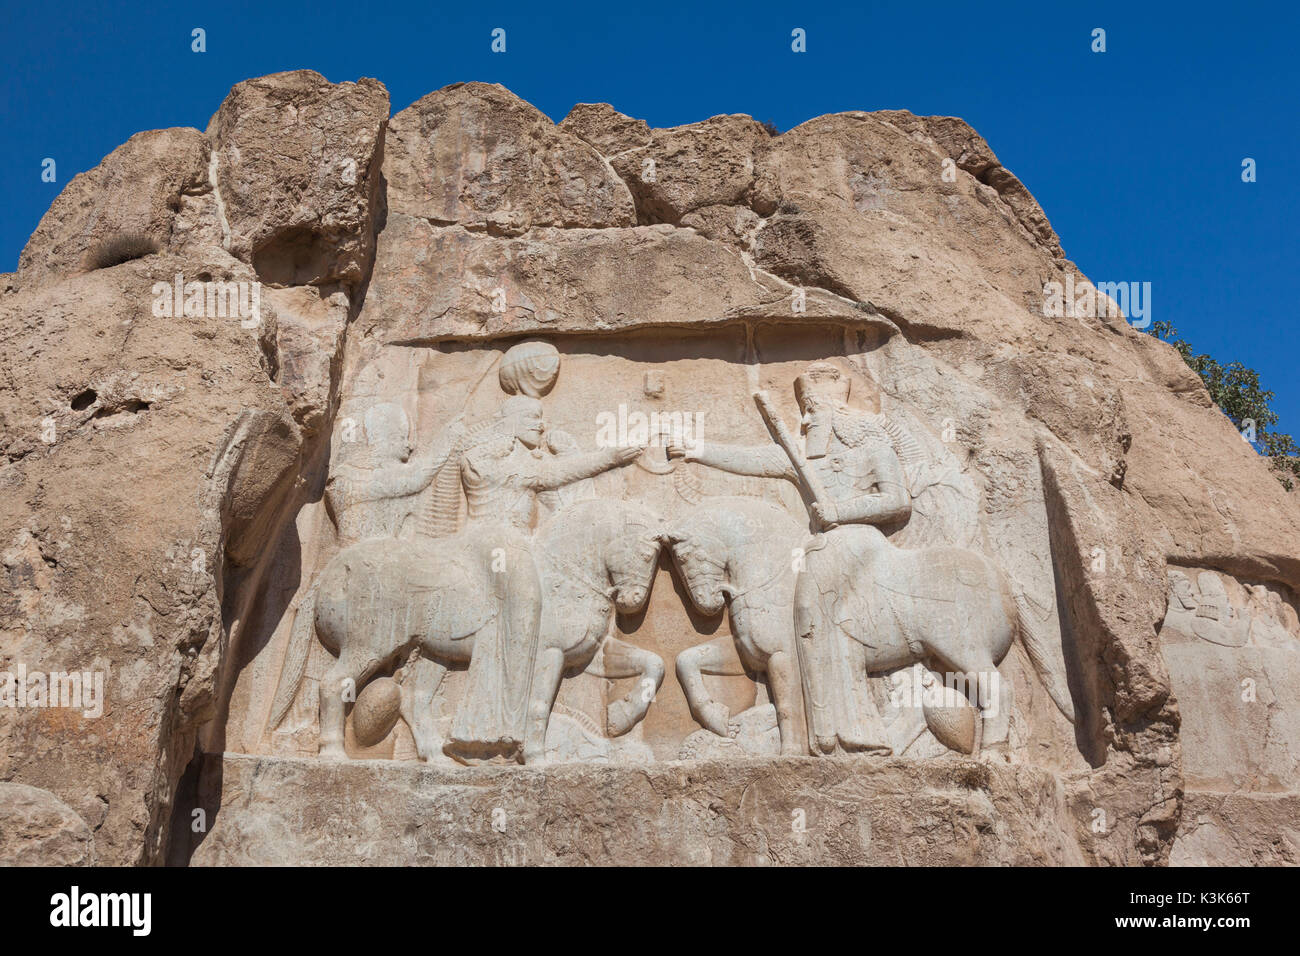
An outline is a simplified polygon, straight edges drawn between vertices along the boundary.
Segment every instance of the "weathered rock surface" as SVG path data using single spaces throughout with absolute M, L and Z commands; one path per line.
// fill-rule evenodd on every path
M 23 825 L 0 830 L 0 857 L 84 860 L 111 863 L 463 862 L 1280 864 L 1297 862 L 1300 511 L 1174 351 L 1115 316 L 1053 317 L 1044 308 L 1044 282 L 1083 279 L 1031 194 L 964 121 L 895 111 L 824 115 L 776 137 L 741 115 L 658 131 L 605 105 L 580 104 L 558 125 L 498 85 L 454 84 L 389 117 L 388 93 L 373 79 L 339 85 L 302 70 L 238 84 L 207 129 L 142 132 L 64 188 L 0 290 L 0 669 L 104 672 L 105 713 L 0 707 L 0 775 Z M 461 413 L 486 414 L 500 350 L 525 335 L 556 342 L 566 367 L 547 403 L 548 426 L 589 448 L 593 411 L 622 405 L 707 410 L 724 440 L 767 441 L 747 396 L 756 386 L 782 393 L 808 361 L 831 357 L 880 388 L 880 406 L 916 436 L 945 495 L 935 528 L 978 545 L 1028 586 L 1036 614 L 1063 652 L 1077 718 L 1073 728 L 1056 713 L 1021 650 L 1002 665 L 1017 694 L 1009 761 L 935 758 L 918 711 L 881 700 L 903 758 L 749 758 L 669 764 L 692 733 L 691 754 L 722 755 L 745 748 L 703 737 L 670 676 L 625 750 L 659 764 L 455 769 L 416 765 L 404 721 L 369 752 L 397 762 L 317 761 L 313 690 L 331 655 L 313 643 L 290 728 L 265 726 L 295 619 L 339 539 L 321 494 L 332 463 L 377 402 L 403 405 L 418 452 Z M 666 563 L 645 616 L 620 634 L 666 658 L 718 627 L 686 609 Z M 258 318 L 158 314 L 155 285 L 182 281 L 262 283 Z M 622 497 L 760 493 L 648 462 L 592 487 Z M 608 685 L 584 673 L 561 692 L 571 751 L 605 739 Z M 158 253 L 89 272 L 87 256 L 124 232 L 155 238 Z M 215 828 L 195 847 L 171 813 L 191 804 L 207 807 Z M 745 675 L 715 678 L 734 714 L 756 705 L 755 681 Z M 794 809 L 806 809 L 807 831 L 790 828 Z
M 650 128 L 645 121 L 626 116 L 607 104 L 577 104 L 559 125 L 561 129 L 574 135 L 586 142 L 603 155 L 609 156 L 646 144 L 651 138 Z
M 208 177 L 210 142 L 194 129 L 177 128 L 138 133 L 108 156 L 96 168 L 75 176 L 58 196 L 23 250 L 17 276 L 24 283 L 61 279 L 89 269 L 88 257 L 101 243 L 120 235 L 138 235 L 152 239 L 163 249 L 171 246 L 177 217 L 186 198 L 209 190 Z
M 88 825 L 70 808 L 47 791 L 21 784 L 0 783 L 0 866 L 86 866 L 95 864 L 94 837 Z
M 289 232 L 318 238 L 329 268 L 292 277 L 301 282 L 358 280 L 369 265 L 364 250 L 374 229 L 366 173 L 377 163 L 388 99 L 379 84 L 346 85 L 331 96 L 319 76 L 300 72 L 242 84 L 209 138 L 191 129 L 141 135 L 68 187 L 28 245 L 26 266 L 0 308 L 0 553 L 0 670 L 99 672 L 107 693 L 102 716 L 88 718 L 76 709 L 0 709 L 0 777 L 51 789 L 96 831 L 97 860 L 110 865 L 160 860 L 175 786 L 193 753 L 199 726 L 218 712 L 217 688 L 234 620 L 245 614 L 264 572 L 266 541 L 297 507 L 316 448 L 316 431 L 332 412 L 338 351 L 350 304 L 346 286 L 323 296 L 312 286 L 264 290 L 255 315 L 206 309 L 202 292 L 224 282 L 249 292 L 260 280 L 251 265 Z M 166 219 L 169 196 L 200 171 L 206 186 L 181 245 L 106 269 L 59 273 L 87 245 L 115 230 L 137 229 L 149 214 Z M 336 172 L 316 174 L 345 153 L 358 161 L 358 185 L 338 186 Z M 208 183 L 208 160 L 234 154 L 240 164 L 219 189 Z M 173 287 L 201 283 L 197 314 L 177 312 Z M 215 209 L 228 190 L 227 214 L 242 261 L 224 247 Z M 122 188 L 125 182 L 159 182 L 158 190 Z M 154 206 L 116 205 L 128 193 Z M 341 133 L 364 126 L 351 141 Z
M 751 271 L 737 250 L 664 225 L 600 230 L 561 230 L 511 239 L 485 237 L 457 227 L 437 227 L 422 219 L 392 213 L 380 241 L 378 268 L 367 295 L 359 326 L 384 341 L 412 343 L 500 335 L 625 331 L 648 326 L 677 324 L 683 314 L 692 314 L 701 325 L 744 316 L 784 318 L 790 307 L 790 293 L 777 281 Z M 872 318 L 832 296 L 809 295 L 807 311 L 866 325 Z
M 679 223 L 684 216 L 706 206 L 737 206 L 755 204 L 757 212 L 770 212 L 771 195 L 762 191 L 754 195 L 756 169 L 770 137 L 761 125 L 747 116 L 718 116 L 698 124 L 651 132 L 647 143 L 612 154 L 610 162 L 636 195 L 638 215 L 643 222 Z
M 380 187 L 378 170 L 389 109 L 388 91 L 374 79 L 334 85 L 312 71 L 303 70 L 246 81 L 234 87 L 208 128 L 218 147 L 216 168 L 232 254 L 253 264 L 263 281 L 280 285 L 359 283 L 370 271 L 374 233 L 373 217 Z
M 446 771 L 392 763 L 354 762 L 342 766 L 301 759 L 212 755 L 203 771 L 222 796 L 209 833 L 194 847 L 191 865 L 856 865 L 1078 865 L 1082 858 L 1064 835 L 1069 828 L 1059 785 L 1052 775 L 1026 767 L 996 766 L 946 758 L 932 763 L 800 758 L 676 763 L 649 768 L 569 764 L 547 769 L 475 768 Z
M 262 340 L 232 319 L 161 319 L 150 314 L 151 286 L 160 276 L 194 268 L 192 262 L 156 255 L 23 293 L 7 301 L 0 345 L 5 370 L 0 396 L 4 436 L 0 522 L 5 580 L 0 616 L 3 670 L 100 671 L 108 697 L 102 718 L 87 719 L 75 710 L 0 710 L 7 745 L 0 760 L 4 775 L 51 789 L 97 828 L 100 861 L 120 864 L 148 859 L 160 847 L 169 791 L 191 755 L 195 723 L 212 712 L 212 674 L 221 660 L 220 582 L 225 565 L 251 561 L 274 506 L 272 490 L 292 488 L 302 439 L 270 374 Z M 230 258 L 213 275 L 252 276 Z
M 440 225 L 456 224 L 498 235 L 518 235 L 534 227 L 596 228 L 634 225 L 636 221 L 628 189 L 596 152 L 578 138 L 565 133 L 540 112 L 497 84 L 456 84 L 430 94 L 393 117 L 388 132 L 390 139 L 384 166 L 391 212 L 423 218 Z
M 1244 793 L 1190 792 L 1184 804 L 1182 821 L 1169 863 L 1178 866 L 1241 866 L 1300 865 L 1300 799 L 1293 791 L 1286 793 Z

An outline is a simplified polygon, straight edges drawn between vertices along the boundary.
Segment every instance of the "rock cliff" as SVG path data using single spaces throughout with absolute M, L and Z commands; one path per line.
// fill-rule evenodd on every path
M 549 411 L 587 448 L 597 416 L 630 398 L 713 414 L 715 438 L 766 439 L 747 392 L 760 384 L 786 400 L 802 365 L 829 357 L 878 388 L 877 409 L 906 424 L 950 495 L 913 523 L 958 535 L 1021 581 L 1068 674 L 1075 724 L 1055 711 L 1022 650 L 1006 659 L 1020 717 L 1004 761 L 1029 767 L 940 771 L 866 756 L 837 757 L 813 772 L 784 757 L 761 799 L 787 834 L 790 814 L 782 799 L 832 775 L 843 802 L 861 798 L 878 830 L 895 818 L 921 841 L 894 834 L 880 852 L 757 849 L 753 805 L 729 796 L 752 772 L 708 763 L 694 779 L 620 783 L 617 798 L 667 828 L 660 801 L 691 807 L 715 786 L 733 837 L 713 835 L 703 862 L 904 860 L 933 862 L 1300 863 L 1294 807 L 1300 796 L 1300 508 L 1221 413 L 1175 351 L 1114 314 L 1054 315 L 1044 304 L 1047 283 L 1086 284 L 1031 193 L 963 120 L 890 111 L 824 115 L 776 136 L 745 115 L 657 130 L 606 105 L 579 104 L 558 124 L 500 86 L 468 82 L 433 92 L 392 116 L 387 91 L 375 80 L 336 84 L 305 70 L 236 85 L 206 128 L 141 132 L 64 187 L 0 289 L 0 672 L 103 674 L 103 707 L 0 706 L 0 849 L 8 859 L 130 864 L 308 859 L 276 844 L 275 808 L 294 820 L 324 787 L 412 793 L 429 784 L 374 764 L 332 777 L 317 760 L 314 712 L 286 731 L 267 724 L 300 607 L 341 540 L 325 491 L 355 426 L 378 401 L 404 403 L 418 453 L 458 414 L 488 410 L 479 388 L 504 347 L 527 338 L 555 343 L 566 362 Z M 666 559 L 645 619 L 618 624 L 626 640 L 669 658 L 678 633 L 714 633 L 679 597 Z M 697 728 L 669 669 L 658 703 L 632 735 L 642 752 L 670 762 Z M 695 464 L 672 477 L 594 478 L 598 493 L 672 509 L 668 483 L 689 503 L 712 477 Z M 564 765 L 565 819 L 600 801 L 608 769 Z M 514 793 L 498 768 L 449 770 L 449 788 L 474 772 L 536 812 L 546 784 L 529 768 L 527 793 Z M 715 678 L 734 711 L 764 705 L 767 692 L 751 671 Z M 604 732 L 577 690 L 558 705 L 575 739 Z M 453 827 L 426 860 L 493 860 L 478 836 L 458 855 Z M 953 851 L 961 830 L 997 832 L 1003 851 Z M 378 752 L 359 747 L 348 724 L 352 755 L 399 759 L 410 735 L 397 728 Z M 155 251 L 113 264 L 114 239 L 143 236 Z M 255 800 L 249 760 L 283 760 Z M 211 843 L 193 835 L 190 813 L 205 806 L 217 822 Z M 408 812 L 429 815 L 452 798 L 422 791 Z M 313 687 L 330 655 L 313 644 L 304 678 Z M 672 839 L 666 830 L 637 837 L 643 860 Z M 794 496 L 738 483 L 710 493 Z M 924 733 L 929 760 L 959 761 Z M 567 852 L 550 839 L 539 861 L 564 861 Z M 925 829 L 946 815 L 953 821 L 948 838 Z M 889 799 L 921 801 L 892 816 Z M 221 779 L 221 754 L 242 754 Z M 594 676 L 582 694 L 611 694 Z M 333 847 L 310 859 L 343 861 Z

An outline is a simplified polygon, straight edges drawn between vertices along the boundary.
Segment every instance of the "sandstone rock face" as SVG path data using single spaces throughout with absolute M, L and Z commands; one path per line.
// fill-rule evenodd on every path
M 557 127 L 541 113 L 497 84 L 457 84 L 430 94 L 393 117 L 388 133 L 392 140 L 383 171 L 389 187 L 389 207 L 392 212 L 423 218 L 440 225 L 458 223 L 468 229 L 515 236 L 535 227 L 595 228 L 633 225 L 636 221 L 627 187 L 592 148 Z
M 4 739 L 0 776 L 51 790 L 94 829 L 97 861 L 111 865 L 161 860 L 176 786 L 194 751 L 198 728 L 221 709 L 215 692 L 240 620 L 261 605 L 266 541 L 310 493 L 312 462 L 337 399 L 334 380 L 352 286 L 260 285 L 258 243 L 287 229 L 329 238 L 321 248 L 360 248 L 374 229 L 369 193 L 349 185 L 350 200 L 335 203 L 339 190 L 314 186 L 304 171 L 317 169 L 325 130 L 336 144 L 347 109 L 328 110 L 321 85 L 293 74 L 254 82 L 259 93 L 237 90 L 224 127 L 142 134 L 70 185 L 36 232 L 2 309 L 0 325 L 0 555 L 0 670 L 97 676 L 105 689 L 101 707 L 0 706 Z M 133 230 L 172 214 L 173 236 L 156 254 L 87 272 L 73 253 L 115 230 Z M 295 103 L 282 99 L 282 136 L 258 143 L 245 106 L 274 89 L 297 89 L 299 120 L 285 119 Z M 370 132 L 356 140 L 359 183 L 377 159 L 388 99 L 374 83 L 365 86 L 373 111 Z M 300 188 L 319 203 L 250 224 L 237 196 L 287 196 Z M 259 169 L 257 184 L 227 180 L 234 196 L 227 204 L 221 175 L 223 147 L 241 152 L 245 169 Z M 358 278 L 366 259 L 357 254 L 351 268 L 332 269 L 330 279 Z M 159 184 L 157 189 L 122 189 L 125 182 Z M 170 210 L 168 197 L 180 194 L 180 211 Z M 346 100 L 357 89 L 349 84 L 336 94 Z M 222 231 L 248 241 L 225 243 Z
M 374 230 L 372 217 L 379 188 L 378 170 L 389 109 L 388 92 L 375 79 L 334 85 L 315 73 L 303 70 L 238 83 L 214 117 L 208 131 L 218 144 L 217 171 L 230 253 L 253 264 L 264 281 L 285 285 L 357 283 L 369 272 Z
M 210 142 L 196 130 L 181 128 L 138 133 L 107 157 L 97 168 L 76 176 L 60 194 L 32 236 L 20 257 L 18 276 L 25 282 L 64 278 L 89 269 L 89 255 L 103 242 L 121 234 L 134 234 L 153 239 L 161 247 L 171 247 L 179 213 L 186 198 L 209 191 L 208 177 Z
M 95 864 L 94 841 L 90 828 L 75 812 L 47 791 L 21 784 L 0 783 L 0 866 L 86 866 Z
M 635 192 L 638 214 L 643 221 L 678 223 L 685 215 L 707 206 L 744 206 L 755 185 L 756 164 L 769 137 L 761 125 L 747 116 L 721 116 L 690 126 L 651 131 L 648 142 L 616 153 L 610 157 L 611 164 Z M 761 207 L 771 196 L 762 196 L 758 202 Z
M 515 239 L 498 239 L 475 234 L 458 227 L 438 227 L 420 219 L 392 213 L 379 250 L 382 271 L 373 279 L 361 323 L 388 342 L 431 342 L 475 335 L 630 330 L 649 324 L 670 324 L 674 315 L 697 310 L 714 318 L 764 305 L 785 308 L 789 296 L 778 285 L 750 273 L 741 254 L 689 232 L 662 226 L 599 230 L 562 230 Z M 634 285 L 621 280 L 628 274 L 638 277 Z
M 217 825 L 193 851 L 194 865 L 715 865 L 1080 865 L 1077 848 L 1062 836 L 1069 826 L 1055 778 L 1033 768 L 992 767 L 960 761 L 931 764 L 896 760 L 874 767 L 850 760 L 709 761 L 646 770 L 566 764 L 550 772 L 486 768 L 475 773 L 360 761 L 334 768 L 299 759 L 269 760 L 243 756 L 227 759 L 221 769 L 222 810 Z M 314 791 L 319 799 L 304 804 L 298 794 Z M 620 807 L 645 807 L 642 813 L 625 814 Z M 425 821 L 418 830 L 404 824 L 411 819 Z
M 388 119 L 388 95 L 373 79 L 335 85 L 306 71 L 236 86 L 207 129 L 142 133 L 71 183 L 38 228 L 0 301 L 0 674 L 103 676 L 102 713 L 30 697 L 0 708 L 0 779 L 65 803 L 0 840 L 14 858 L 89 859 L 102 863 L 583 863 L 1276 864 L 1297 862 L 1300 511 L 1172 349 L 1103 310 L 1063 316 L 1047 306 L 1047 283 L 1084 283 L 1030 192 L 964 121 L 896 111 L 824 115 L 776 137 L 743 115 L 659 131 L 606 105 L 579 105 L 558 125 L 501 87 L 469 82 L 434 92 Z M 153 235 L 156 253 L 89 270 L 86 255 L 122 231 Z M 245 293 L 250 309 L 222 309 L 220 292 Z M 191 810 L 204 809 L 213 829 L 193 833 Z
M 586 142 L 604 156 L 614 155 L 645 144 L 652 138 L 647 122 L 626 116 L 607 104 L 577 104 L 559 125 L 561 129 L 574 135 Z

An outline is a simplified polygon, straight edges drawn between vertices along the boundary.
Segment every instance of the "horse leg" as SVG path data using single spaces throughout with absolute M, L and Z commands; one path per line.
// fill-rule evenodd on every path
M 1014 695 L 1012 682 L 1004 678 L 999 671 L 995 670 L 989 674 L 991 697 L 994 705 L 984 714 L 984 732 L 981 745 L 986 748 L 997 747 L 1001 749 L 1009 746 L 1010 722 L 1014 705 Z
M 591 671 L 606 679 L 640 678 L 635 687 L 621 698 L 610 703 L 607 708 L 607 728 L 610 735 L 616 737 L 625 733 L 644 717 L 662 683 L 665 672 L 664 663 L 658 655 L 609 635 L 604 642 L 602 659 Z
M 423 655 L 411 662 L 409 679 L 401 686 L 401 715 L 411 729 L 419 756 L 426 764 L 442 756 L 442 739 L 438 733 L 433 712 L 433 701 L 448 669 L 442 664 Z
M 790 650 L 782 650 L 769 655 L 766 670 L 772 701 L 775 707 L 780 737 L 782 755 L 807 755 L 807 735 L 802 697 L 802 682 L 794 652 Z
M 996 705 L 993 699 L 995 682 L 999 685 L 1003 683 L 991 658 L 986 652 L 972 650 L 966 653 L 953 655 L 938 655 L 952 675 L 962 675 L 966 697 L 976 709 L 974 738 L 971 756 L 978 759 L 982 747 L 985 728 L 985 709 Z
M 732 637 L 723 636 L 687 649 L 678 654 L 675 663 L 677 677 L 686 697 L 691 714 L 702 727 L 722 737 L 728 737 L 729 709 L 723 704 L 710 698 L 702 678 L 704 674 L 719 676 L 742 676 L 745 671 Z
M 345 712 L 345 694 L 351 681 L 351 695 L 354 702 L 362 684 L 378 667 L 381 661 L 363 651 L 352 650 L 345 644 L 341 650 L 341 656 L 323 677 L 319 685 L 320 708 L 320 756 L 329 759 L 346 759 L 344 744 Z
M 536 659 L 526 720 L 523 761 L 527 766 L 546 763 L 546 735 L 549 724 L 549 718 L 554 705 L 564 670 L 564 652 L 555 646 L 542 648 Z
M 993 709 L 995 714 L 998 703 L 995 699 L 992 681 L 1001 684 L 1000 676 L 990 657 L 974 670 L 973 699 L 968 695 L 977 708 L 977 721 L 975 726 L 974 743 L 972 751 L 972 757 L 978 758 L 981 752 L 986 729 L 986 711 Z
M 869 676 L 875 665 L 866 647 L 857 641 L 843 634 L 830 634 L 826 650 L 831 656 L 831 679 L 836 682 L 849 711 L 841 714 L 841 725 L 837 730 L 839 745 L 848 752 L 882 756 L 891 756 L 894 750 L 888 742 L 888 734 L 872 694 Z

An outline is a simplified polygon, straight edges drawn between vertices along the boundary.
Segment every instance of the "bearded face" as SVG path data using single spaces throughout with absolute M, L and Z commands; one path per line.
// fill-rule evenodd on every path
M 816 391 L 805 394 L 802 423 L 805 439 L 805 454 L 808 459 L 823 458 L 829 451 L 836 405 L 824 394 Z
M 827 363 L 813 363 L 795 380 L 795 392 L 801 408 L 803 429 L 805 436 L 805 455 L 811 459 L 824 457 L 829 452 L 833 417 L 836 409 L 841 407 L 847 402 L 851 383 L 836 367 Z
M 365 449 L 371 466 L 378 467 L 394 462 L 406 462 L 414 449 L 409 436 L 409 422 L 404 412 L 399 406 L 389 403 L 381 403 L 369 409 L 364 418 L 365 440 Z
M 541 443 L 545 428 L 540 412 L 532 412 L 523 414 L 516 418 L 514 424 L 516 438 L 529 449 L 536 449 Z
M 518 395 L 504 401 L 499 412 L 500 419 L 504 421 L 511 434 L 527 448 L 534 449 L 540 447 L 545 431 L 541 402 L 536 399 Z

